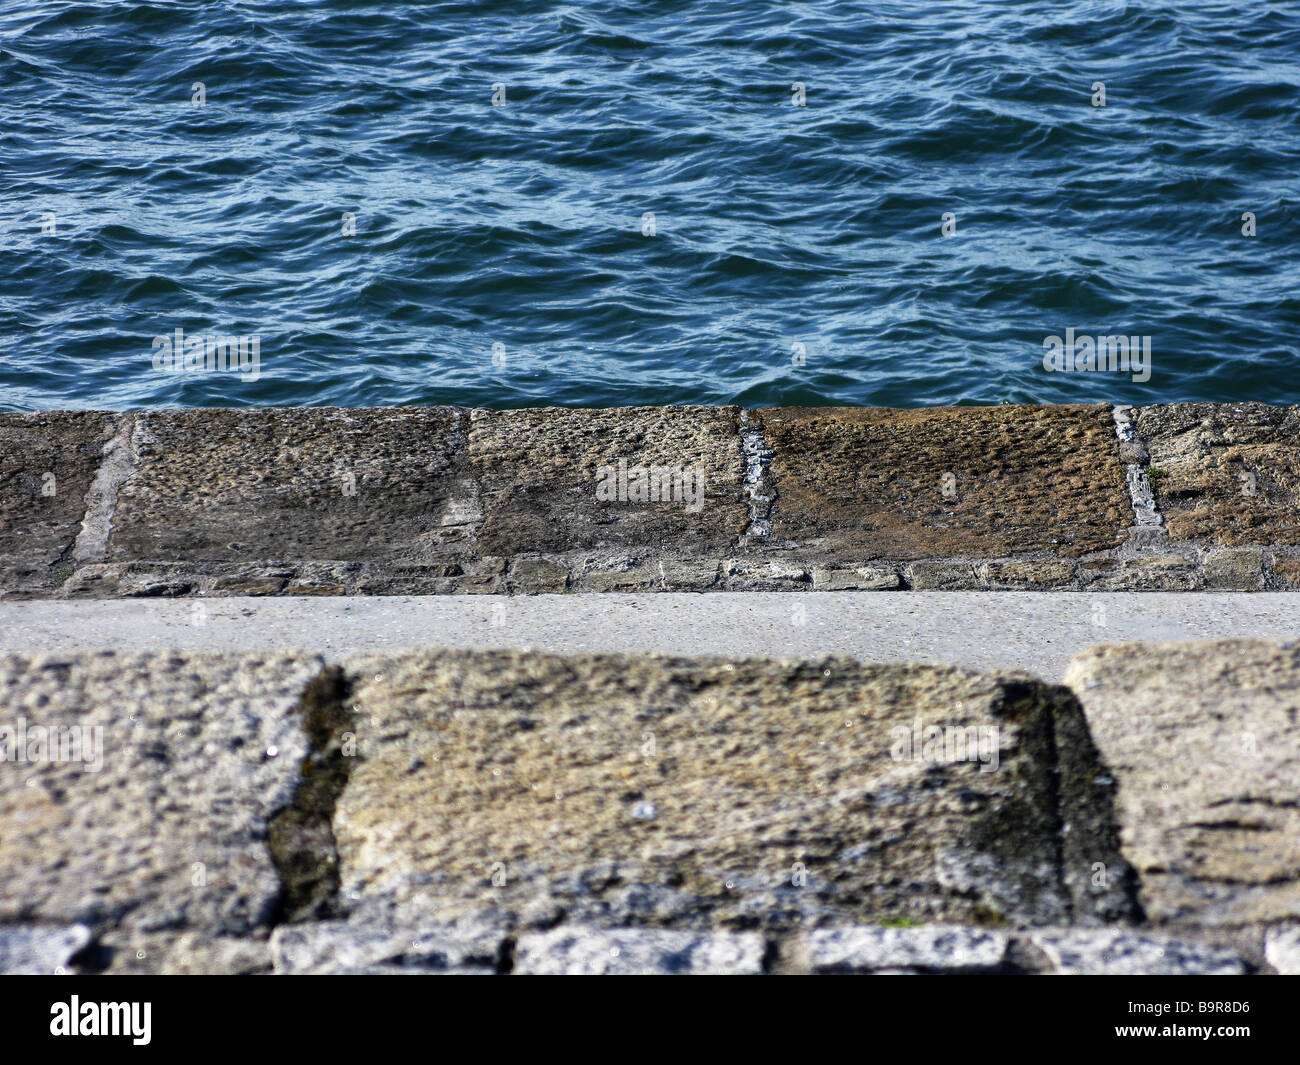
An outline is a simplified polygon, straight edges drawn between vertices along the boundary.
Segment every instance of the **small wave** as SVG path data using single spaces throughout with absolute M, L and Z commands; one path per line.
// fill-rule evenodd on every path
M 1263 3 L 956 2 L 727 0 L 689 7 L 657 0 L 585 6 L 439 0 L 420 5 L 127 3 L 30 5 L 0 12 L 0 219 L 8 250 L 0 263 L 0 408 L 178 405 L 465 403 L 486 406 L 699 403 L 928 403 L 1188 399 L 1300 401 L 1300 241 L 1294 161 L 1300 154 L 1300 6 Z M 234 329 L 263 336 L 264 375 L 257 382 L 159 377 L 145 358 L 150 336 L 173 327 Z M 1044 336 L 1111 327 L 1154 338 L 1151 382 L 1041 371 Z M 494 343 L 511 354 L 494 366 Z

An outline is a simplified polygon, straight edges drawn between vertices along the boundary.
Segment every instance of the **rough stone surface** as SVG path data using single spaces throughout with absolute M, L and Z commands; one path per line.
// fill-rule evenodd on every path
M 86 971 L 115 975 L 232 975 L 269 973 L 271 969 L 271 959 L 263 928 L 252 934 L 233 936 L 214 935 L 207 931 L 184 931 L 143 932 L 128 925 L 107 928 L 97 935 L 90 951 Z
M 1193 941 L 1151 936 L 1132 931 L 1109 929 L 1067 929 L 1035 932 L 1030 935 L 1031 942 L 1046 955 L 1054 971 L 1062 975 L 1086 974 L 1105 975 L 1244 975 L 1249 971 L 1242 957 L 1230 950 Z
M 102 460 L 104 446 L 114 434 L 114 416 L 100 412 L 49 411 L 36 413 L 0 414 L 0 592 L 11 594 L 49 592 L 72 572 L 71 553 L 86 510 L 86 496 Z
M 1263 567 L 1263 551 L 1257 547 L 1219 551 L 1209 556 L 1204 563 L 1204 568 L 1206 587 L 1211 589 L 1241 591 L 1262 590 L 1265 586 Z
M 1228 640 L 1211 643 L 1109 646 L 1091 649 L 1075 658 L 1064 678 L 1083 703 L 1091 734 L 1118 783 L 1116 803 L 1124 854 L 1141 878 L 1141 903 L 1154 922 L 1180 921 L 1226 926 L 1291 919 L 1300 913 L 1300 735 L 1296 724 L 1300 695 L 1300 645 L 1249 640 Z
M 971 563 L 951 561 L 924 561 L 914 563 L 908 567 L 908 577 L 911 588 L 919 591 L 942 590 L 967 590 L 981 587 L 982 583 Z
M 1281 975 L 1300 975 L 1300 924 L 1272 930 L 1268 933 L 1265 943 L 1265 956 L 1270 965 Z
M 1200 589 L 1204 582 L 1203 573 L 1194 560 L 1178 556 L 1145 556 L 1123 559 L 1119 564 L 1100 571 L 1087 585 L 1090 591 L 1192 591 Z
M 783 561 L 729 559 L 722 564 L 728 580 L 728 587 L 739 590 L 751 590 L 780 588 L 803 590 L 808 588 L 810 576 L 806 567 L 802 564 Z
M 653 582 L 653 573 L 645 569 L 625 569 L 627 570 L 595 571 L 584 574 L 581 579 L 581 586 L 584 591 L 605 592 L 634 592 L 646 590 Z
M 731 407 L 682 406 L 572 410 L 556 408 L 472 412 L 470 460 L 482 486 L 482 522 L 476 535 L 482 552 L 506 556 L 528 552 L 651 550 L 673 557 L 718 556 L 732 546 L 745 528 L 748 512 L 741 498 L 743 466 L 737 427 L 739 411 Z M 634 499 L 605 501 L 596 498 L 600 467 L 618 468 L 621 459 L 629 469 L 658 467 L 704 471 L 704 494 L 694 511 L 685 498 L 651 501 Z
M 1290 591 L 1300 589 L 1300 555 L 1294 554 L 1285 554 L 1280 550 L 1271 551 L 1272 559 L 1271 571 L 1277 587 L 1282 590 Z
M 1143 407 L 1137 414 L 1137 430 L 1150 451 L 1150 479 L 1171 540 L 1204 540 L 1223 545 L 1260 544 L 1300 544 L 1300 409 L 1256 403 L 1191 403 Z
M 1022 675 L 978 676 L 947 668 L 866 666 L 844 659 L 803 662 L 735 661 L 612 655 L 563 657 L 512 652 L 433 651 L 350 662 L 360 752 L 334 816 L 343 894 L 359 900 L 387 893 L 428 893 L 448 918 L 492 913 L 520 927 L 547 927 L 557 920 L 694 928 L 810 925 L 891 919 L 1049 922 L 1126 912 L 1115 887 L 1079 889 L 1068 868 L 1100 860 L 1120 870 L 1104 815 L 1083 815 L 1058 803 L 1058 786 L 1095 797 L 1087 748 L 1073 743 L 1058 766 L 1054 733 L 1082 720 L 1070 694 Z M 901 746 L 924 727 L 996 729 L 997 770 Z M 992 766 L 994 732 L 985 731 L 983 765 Z
M 996 971 L 1007 962 L 1010 937 L 1002 931 L 964 926 L 929 925 L 912 928 L 897 928 L 870 926 L 816 930 L 802 937 L 794 952 L 794 964 L 798 969 L 816 973 L 866 973 L 884 971 L 937 972 L 951 973 Z
M 433 972 L 496 972 L 504 957 L 505 933 L 500 925 L 482 921 L 446 922 L 423 906 L 399 905 L 372 905 L 350 915 L 349 919 L 282 925 L 273 932 L 269 942 L 275 972 L 319 974 L 366 971 L 381 967 Z
M 896 570 L 873 567 L 841 568 L 830 569 L 820 567 L 812 569 L 812 584 L 814 589 L 830 591 L 843 590 L 898 590 L 902 584 L 899 574 Z
M 1044 549 L 1066 558 L 1118 545 L 1132 515 L 1109 406 L 1044 406 L 946 407 L 911 410 L 875 408 L 784 408 L 757 412 L 766 443 L 774 452 L 771 468 L 777 491 L 771 537 L 828 558 L 913 560 L 930 557 L 994 558 Z
M 523 559 L 515 562 L 510 568 L 509 581 L 511 591 L 540 592 L 563 592 L 568 584 L 569 574 L 567 568 L 545 560 L 531 559 Z
M 665 590 L 690 591 L 701 591 L 712 587 L 717 581 L 720 565 L 718 560 L 708 560 L 697 562 L 689 562 L 662 560 L 659 565 L 661 579 Z
M 460 466 L 468 413 L 440 406 L 365 409 L 314 408 L 191 409 L 137 414 L 135 471 L 121 484 L 104 562 L 179 561 L 230 568 L 249 563 L 322 560 L 428 563 L 458 558 L 470 550 L 476 514 L 472 481 Z M 292 594 L 307 594 L 300 583 Z
M 713 974 L 754 975 L 763 972 L 765 941 L 759 934 L 718 932 L 706 933 L 652 929 L 603 930 L 565 927 L 519 937 L 514 972 L 525 975 L 556 975 Z
M 84 925 L 2 924 L 0 928 L 0 975 L 24 975 L 53 974 L 70 966 L 72 957 L 91 941 L 91 930 Z
M 280 655 L 217 656 L 174 653 L 0 656 L 0 726 L 11 730 L 14 758 L 0 763 L 0 921 L 83 923 L 98 929 L 119 928 L 127 935 L 200 931 L 210 936 L 250 936 L 269 925 L 281 884 L 266 843 L 269 819 L 293 797 L 307 745 L 298 717 L 302 691 L 323 666 L 316 657 Z M 59 728 L 63 738 L 93 742 L 101 757 L 82 747 L 80 760 L 39 761 L 36 729 Z
M 991 588 L 1003 589 L 1030 588 L 1062 588 L 1074 583 L 1075 569 L 1073 562 L 1046 560 L 1044 561 L 1000 562 L 984 563 L 975 569 L 982 583 Z
M 846 659 L 787 661 L 439 651 L 351 659 L 343 669 L 306 656 L 145 654 L 0 656 L 0 972 L 215 973 L 978 973 L 1225 974 L 1299 971 L 1296 732 L 1300 644 L 1236 640 L 1215 644 L 1100 647 L 1076 658 L 1067 678 L 1084 701 L 1021 674 L 977 675 L 940 667 L 862 665 Z M 899 743 L 926 725 L 998 728 L 996 771 L 984 746 L 965 763 L 931 750 L 913 762 Z M 103 728 L 102 743 L 75 760 L 46 760 L 35 728 Z M 1140 892 L 1125 857 L 1143 873 Z
M 922 409 L 670 407 L 491 411 L 441 407 L 140 411 L 120 415 L 68 412 L 0 416 L 0 597 L 304 596 L 594 592 L 1041 589 L 1103 591 L 1300 589 L 1298 409 L 1254 404 L 1176 404 L 1115 410 L 1105 405 L 960 407 Z M 601 498 L 602 470 L 613 472 L 618 498 Z M 704 475 L 703 495 L 693 494 L 696 471 Z

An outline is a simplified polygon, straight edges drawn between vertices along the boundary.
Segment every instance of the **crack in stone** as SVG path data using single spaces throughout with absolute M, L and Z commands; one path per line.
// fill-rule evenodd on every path
M 769 467 L 775 454 L 763 436 L 761 428 L 751 421 L 751 411 L 741 410 L 739 431 L 745 468 L 743 496 L 749 507 L 749 522 L 739 538 L 738 546 L 744 548 L 754 541 L 768 542 L 771 535 L 771 517 L 775 509 L 777 494 L 775 482 Z
M 357 754 L 344 748 L 349 738 L 355 745 L 355 718 L 350 704 L 350 682 L 341 666 L 327 666 L 304 690 L 301 701 L 302 723 L 310 748 L 303 761 L 298 785 L 291 803 L 273 816 L 268 827 L 268 846 L 282 886 L 271 922 L 272 926 L 287 922 L 338 916 L 339 865 L 333 822 L 335 807 L 348 782 Z
M 136 471 L 139 461 L 139 444 L 147 433 L 145 415 L 141 413 L 128 413 L 123 415 L 116 431 L 103 448 L 103 460 L 86 494 L 84 516 L 71 553 L 71 562 L 76 566 L 102 561 L 106 554 L 121 485 Z
M 458 408 L 454 410 L 455 425 L 449 437 L 449 459 L 453 467 L 461 467 L 451 481 L 449 493 L 437 522 L 437 530 L 444 532 L 463 532 L 468 536 L 470 544 L 476 544 L 477 531 L 483 520 L 481 500 L 481 488 L 475 475 L 470 453 L 470 436 L 473 431 L 473 415 Z
M 1276 809 L 1300 809 L 1300 800 L 1281 800 L 1266 796 L 1241 796 L 1239 797 L 1224 797 L 1211 802 L 1207 805 L 1212 808 L 1228 805 L 1246 804 L 1257 804 Z M 1270 689 L 1266 689 L 1271 694 L 1277 694 Z
M 1118 440 L 1121 460 L 1125 462 L 1126 482 L 1135 518 L 1134 529 L 1164 529 L 1164 521 L 1161 515 L 1145 469 L 1149 455 L 1137 432 L 1133 417 L 1133 406 L 1115 406 L 1112 412 Z
M 1069 687 L 1051 686 L 1054 697 L 1049 699 L 1046 743 L 1058 838 L 1058 873 L 1072 926 L 1141 924 L 1145 919 L 1140 900 L 1140 876 L 1123 854 L 1113 783 L 1114 777 L 1096 745 L 1081 702 Z M 1100 872 L 1100 883 L 1093 878 Z

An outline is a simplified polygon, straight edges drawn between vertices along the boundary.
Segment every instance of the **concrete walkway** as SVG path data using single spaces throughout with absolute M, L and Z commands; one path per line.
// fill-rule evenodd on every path
M 1269 593 L 823 592 L 810 595 L 786 593 L 678 594 L 577 594 L 521 596 L 315 597 L 0 602 L 0 652 L 110 649 L 128 651 L 179 649 L 231 652 L 300 649 L 336 657 L 355 652 L 391 652 L 413 647 L 520 648 L 557 652 L 607 651 L 767 657 L 843 654 L 865 661 L 955 664 L 974 670 L 1020 669 L 1056 682 L 1074 654 L 1095 644 L 1241 637 L 1300 638 L 1300 596 Z

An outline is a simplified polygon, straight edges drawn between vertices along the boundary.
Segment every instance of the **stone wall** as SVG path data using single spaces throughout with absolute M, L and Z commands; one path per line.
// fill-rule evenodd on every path
M 59 654 L 0 656 L 0 970 L 142 972 L 1300 972 L 1299 646 L 1230 640 L 1218 644 L 1105 646 L 1078 656 L 1063 687 L 1018 674 L 982 675 L 939 666 L 866 665 L 847 659 L 773 660 L 435 650 L 327 662 L 307 655 Z
M 306 595 L 862 589 L 1284 590 L 1300 586 L 1300 453 L 1296 410 L 1259 404 L 1178 404 L 1135 409 L 1098 406 L 1013 406 L 916 409 L 681 407 L 488 411 L 439 407 L 56 412 L 0 415 L 0 593 L 10 596 Z

